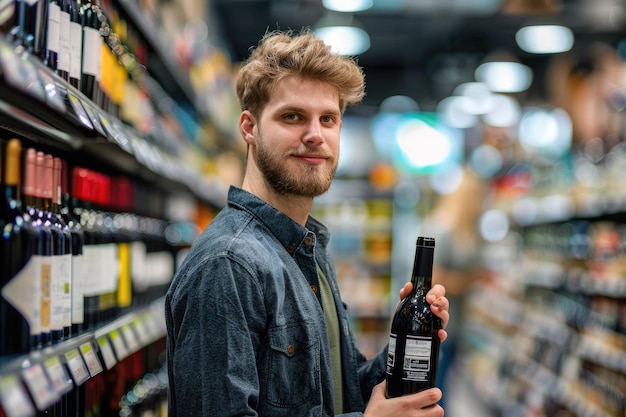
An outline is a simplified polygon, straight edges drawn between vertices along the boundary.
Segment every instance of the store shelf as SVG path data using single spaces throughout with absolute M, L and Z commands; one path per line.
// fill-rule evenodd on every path
M 0 366 L 0 403 L 7 416 L 26 416 L 35 415 L 35 410 L 42 411 L 52 406 L 66 394 L 102 372 L 108 371 L 132 354 L 149 346 L 165 336 L 165 325 L 163 299 L 152 301 L 149 306 L 135 310 L 102 327 L 61 342 L 55 345 L 34 351 L 27 355 L 16 357 Z
M 218 178 L 200 172 L 188 164 L 142 137 L 138 132 L 115 117 L 103 111 L 82 94 L 41 64 L 36 58 L 29 56 L 19 49 L 13 48 L 0 38 L 0 67 L 7 68 L 25 64 L 30 68 L 36 69 L 26 81 L 10 82 L 5 69 L 4 78 L 0 80 L 0 128 L 49 147 L 69 151 L 76 151 L 78 155 L 82 154 L 134 176 L 145 180 L 167 190 L 186 190 L 202 200 L 216 207 L 222 207 L 225 203 L 225 187 Z M 49 97 L 62 97 L 60 101 L 50 101 Z M 42 95 L 30 93 L 33 91 L 44 91 Z M 190 143 L 179 146 L 194 146 Z

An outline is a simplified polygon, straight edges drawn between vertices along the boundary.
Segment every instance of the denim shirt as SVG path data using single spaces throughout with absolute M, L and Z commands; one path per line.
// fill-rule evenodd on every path
M 327 251 L 329 231 L 312 217 L 303 227 L 257 197 L 239 188 L 231 187 L 226 206 L 196 241 L 176 274 L 166 295 L 165 310 L 167 329 L 167 365 L 169 380 L 169 415 L 174 417 L 265 416 L 330 416 L 343 413 L 347 416 L 361 416 L 372 388 L 384 378 L 386 351 L 368 361 L 356 347 L 346 307 L 341 301 L 334 267 Z M 317 272 L 316 261 L 326 274 L 333 292 L 341 331 L 341 350 L 344 381 L 344 410 L 333 410 L 332 372 Z

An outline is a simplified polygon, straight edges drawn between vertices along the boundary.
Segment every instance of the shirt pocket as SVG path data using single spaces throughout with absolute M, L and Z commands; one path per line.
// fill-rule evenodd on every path
M 268 403 L 281 408 L 297 407 L 310 402 L 313 398 L 320 397 L 320 348 L 319 339 L 313 326 L 304 322 L 292 323 L 271 329 L 268 333 L 269 347 L 269 369 L 266 396 Z

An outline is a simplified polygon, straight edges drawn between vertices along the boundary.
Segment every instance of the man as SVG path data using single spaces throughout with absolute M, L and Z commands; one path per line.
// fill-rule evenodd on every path
M 443 416 L 443 410 L 436 404 L 442 393 L 436 388 L 399 399 L 386 399 L 384 378 L 386 351 L 368 362 L 357 349 L 349 324 L 348 313 L 341 300 L 333 264 L 326 250 L 330 231 L 309 215 L 314 198 L 328 190 L 337 166 L 341 118 L 347 105 L 359 102 L 364 94 L 363 73 L 353 60 L 333 54 L 328 46 L 308 32 L 296 33 L 267 33 L 240 71 L 237 81 L 237 92 L 242 110 L 239 122 L 240 133 L 248 145 L 246 168 L 242 188 L 231 187 L 226 206 L 197 240 L 175 277 L 166 296 L 166 317 L 168 337 L 167 363 L 170 382 L 169 404 L 172 417 L 261 416 L 329 416 L 341 414 L 357 416 Z M 448 323 L 448 306 L 443 287 L 437 286 L 430 293 L 432 311 Z M 408 295 L 408 283 L 399 296 Z

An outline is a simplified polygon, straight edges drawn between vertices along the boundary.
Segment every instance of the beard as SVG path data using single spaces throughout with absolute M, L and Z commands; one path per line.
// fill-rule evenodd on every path
M 326 192 L 332 183 L 337 167 L 337 157 L 326 155 L 328 158 L 324 164 L 318 165 L 311 165 L 300 163 L 297 170 L 290 170 L 287 163 L 291 156 L 307 153 L 312 154 L 321 154 L 317 148 L 307 147 L 305 145 L 282 152 L 267 145 L 260 134 L 259 135 L 254 156 L 257 164 L 267 183 L 277 194 L 286 196 L 290 195 L 313 198 Z

